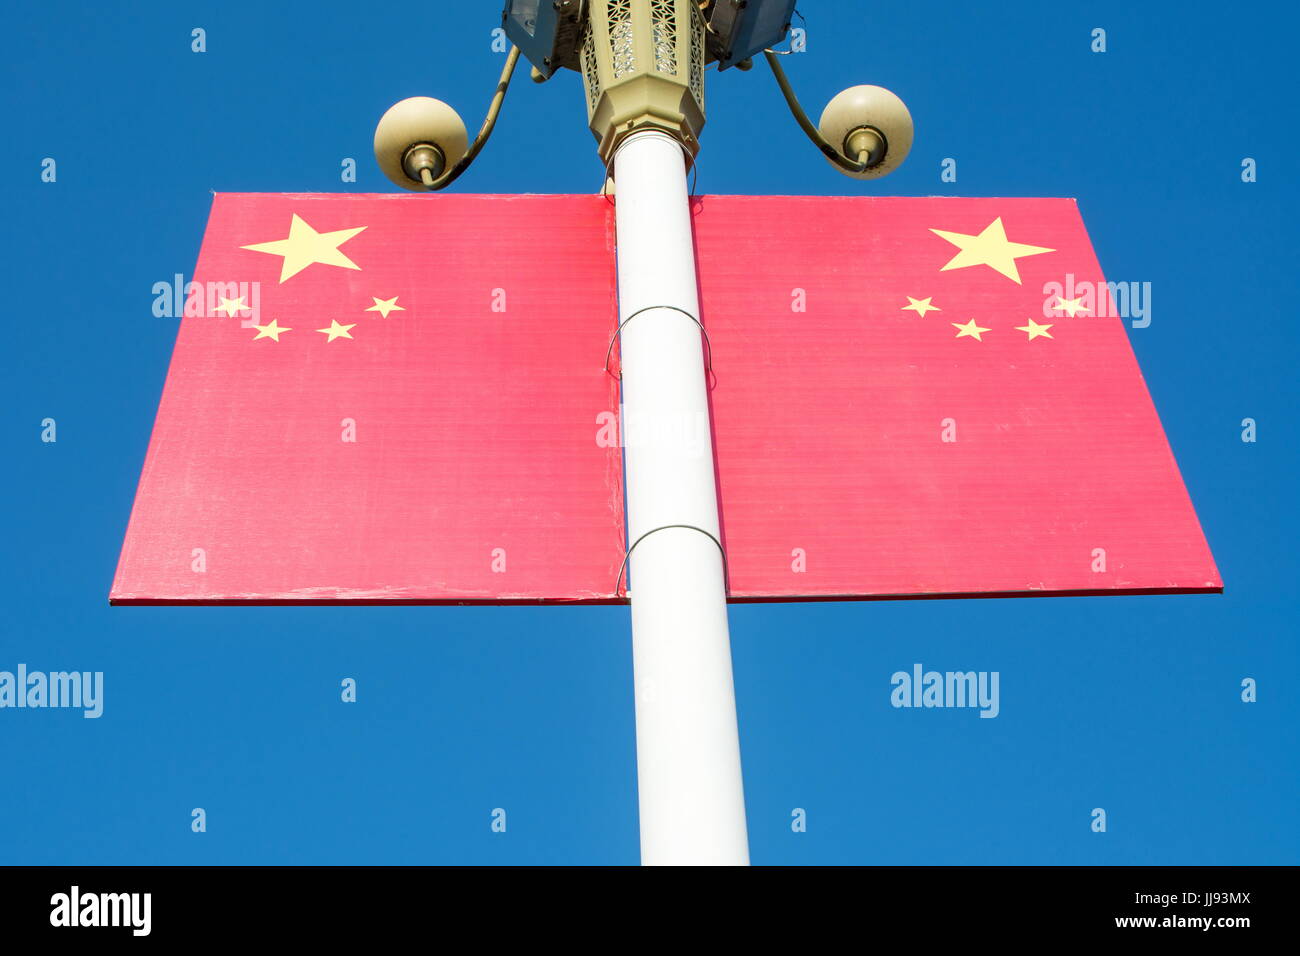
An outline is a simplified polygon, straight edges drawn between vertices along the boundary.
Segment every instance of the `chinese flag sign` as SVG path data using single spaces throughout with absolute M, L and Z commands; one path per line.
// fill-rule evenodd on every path
M 599 196 L 217 196 L 194 278 L 200 306 L 182 323 L 111 596 L 114 603 L 292 603 L 603 602 L 623 599 L 618 573 L 625 549 L 616 379 L 601 364 L 617 323 L 612 207 Z M 736 600 L 1220 590 L 1218 575 L 1073 202 L 1035 199 L 824 199 L 704 197 L 693 206 L 704 323 L 710 339 L 713 429 L 730 596 Z
M 396 196 L 228 195 L 216 196 L 193 280 L 209 315 L 186 317 L 179 332 L 111 597 L 113 603 L 587 601 L 611 595 L 622 558 L 620 448 L 596 443 L 597 416 L 617 409 L 616 384 L 600 367 L 616 317 L 613 254 L 606 228 L 606 200 L 599 198 L 441 196 L 426 204 Z M 243 290 L 256 317 L 229 301 Z
M 695 214 L 701 288 L 716 380 L 711 394 L 730 594 L 735 599 L 1220 591 L 1219 576 L 1074 201 L 1065 199 L 704 197 Z

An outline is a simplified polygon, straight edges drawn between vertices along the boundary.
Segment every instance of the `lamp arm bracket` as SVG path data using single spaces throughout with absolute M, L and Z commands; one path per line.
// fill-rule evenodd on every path
M 518 46 L 512 46 L 480 130 L 462 158 L 426 187 L 431 191 L 441 190 L 453 182 L 466 171 L 487 143 L 495 127 L 520 54 Z
M 850 173 L 860 173 L 869 168 L 869 163 L 851 160 L 826 140 L 816 126 L 812 123 L 800 103 L 776 54 L 770 50 L 765 50 L 764 54 L 778 85 L 795 120 L 814 145 L 836 165 Z

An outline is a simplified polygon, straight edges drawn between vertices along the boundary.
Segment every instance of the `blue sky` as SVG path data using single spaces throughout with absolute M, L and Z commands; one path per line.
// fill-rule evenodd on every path
M 9 289 L 0 429 L 4 497 L 0 669 L 104 671 L 104 717 L 90 721 L 71 711 L 0 710 L 0 744 L 10 784 L 0 790 L 0 863 L 635 863 L 638 855 L 629 619 L 626 608 L 108 608 L 107 594 L 175 335 L 175 321 L 152 317 L 152 284 L 192 270 L 213 191 L 388 192 L 369 151 L 375 120 L 395 99 L 421 93 L 447 99 L 476 127 L 503 60 L 490 49 L 495 3 L 377 6 L 135 3 L 129 15 L 87 3 L 24 4 L 10 12 L 1 42 L 7 134 L 0 158 L 7 223 L 0 241 Z M 1129 334 L 1226 585 L 1225 595 L 734 606 L 730 618 L 754 863 L 1246 864 L 1298 862 L 1296 710 L 1296 379 L 1286 316 L 1297 299 L 1294 85 L 1288 66 L 1295 15 L 1183 3 L 870 4 L 805 0 L 809 51 L 785 62 L 810 113 L 845 85 L 872 81 L 898 91 L 916 117 L 917 143 L 902 170 L 874 184 L 843 179 L 803 140 L 764 67 L 709 75 L 709 115 L 697 186 L 701 193 L 1076 196 L 1108 279 L 1152 282 L 1152 325 Z M 453 191 L 594 193 L 603 181 L 575 73 L 537 88 L 521 73 L 493 142 Z M 888 677 L 918 661 L 938 669 L 999 670 L 1002 713 L 993 721 L 962 710 L 893 710 Z M 360 686 L 356 705 L 339 703 L 339 681 L 351 675 Z M 339 181 L 342 158 L 357 159 L 357 183 Z M 207 810 L 207 833 L 190 832 L 191 808 Z M 42 158 L 57 159 L 58 182 L 40 182 Z M 1092 808 L 1107 808 L 1108 832 L 1090 831 Z M 57 444 L 39 440 L 44 417 L 58 420 Z M 192 28 L 207 30 L 207 53 L 190 52 Z M 1258 702 L 1239 700 L 1244 677 L 1258 680 Z M 940 162 L 957 159 L 958 182 L 940 182 Z M 507 833 L 490 831 L 494 807 L 508 810 Z M 1241 182 L 1242 158 L 1257 160 L 1258 182 Z M 808 811 L 807 833 L 791 832 L 793 807 Z M 1240 441 L 1244 417 L 1258 421 L 1258 442 Z M 1090 52 L 1094 27 L 1107 30 L 1107 53 Z

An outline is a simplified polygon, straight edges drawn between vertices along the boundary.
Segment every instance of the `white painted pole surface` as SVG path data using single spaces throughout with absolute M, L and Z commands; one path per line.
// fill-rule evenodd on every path
M 697 322 L 667 305 L 699 317 L 692 229 L 683 148 L 664 132 L 634 133 L 615 154 L 618 291 L 621 329 L 621 357 L 629 545 L 657 527 L 688 525 L 654 531 L 635 545 L 629 563 L 634 660 L 641 852 L 643 865 L 747 865 L 749 861 L 722 556 L 714 539 L 720 536 L 702 335 Z

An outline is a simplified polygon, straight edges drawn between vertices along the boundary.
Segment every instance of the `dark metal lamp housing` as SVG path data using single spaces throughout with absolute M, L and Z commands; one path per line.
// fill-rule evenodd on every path
M 709 28 L 708 51 L 711 59 L 716 59 L 720 70 L 736 65 L 781 42 L 788 32 L 797 0 L 713 0 L 704 11 Z
M 502 15 L 502 25 L 508 38 L 521 52 L 543 79 L 548 78 L 561 66 L 579 70 L 578 53 L 586 23 L 586 0 L 506 0 Z

